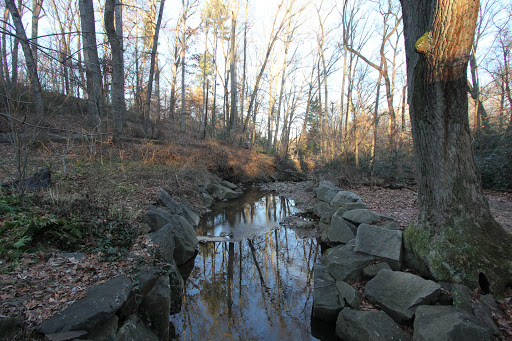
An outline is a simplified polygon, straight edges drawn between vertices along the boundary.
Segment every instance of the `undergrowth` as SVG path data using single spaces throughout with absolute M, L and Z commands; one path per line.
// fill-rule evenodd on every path
M 0 261 L 4 264 L 0 271 L 5 272 L 12 271 L 24 253 L 34 253 L 38 251 L 57 250 L 69 252 L 100 252 L 105 260 L 115 260 L 125 255 L 129 250 L 137 234 L 136 229 L 126 221 L 120 220 L 109 221 L 99 220 L 92 222 L 83 220 L 77 217 L 62 217 L 54 213 L 49 213 L 34 205 L 30 200 L 22 206 L 19 198 L 3 191 L 0 198 Z

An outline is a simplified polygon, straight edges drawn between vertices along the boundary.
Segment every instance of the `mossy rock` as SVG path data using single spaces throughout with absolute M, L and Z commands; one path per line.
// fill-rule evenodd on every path
M 408 266 L 413 268 L 425 276 L 440 281 L 464 284 L 473 289 L 479 287 L 485 293 L 491 292 L 496 298 L 503 298 L 505 287 L 512 284 L 512 235 L 505 231 L 500 225 L 493 221 L 481 227 L 475 223 L 461 220 L 452 220 L 435 234 L 428 224 L 414 223 L 407 227 L 404 232 L 405 261 Z

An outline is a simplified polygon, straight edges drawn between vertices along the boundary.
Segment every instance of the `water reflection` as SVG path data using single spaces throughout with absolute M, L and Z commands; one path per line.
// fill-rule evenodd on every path
M 313 289 L 312 267 L 320 252 L 316 239 L 300 239 L 293 230 L 279 226 L 278 222 L 294 211 L 293 203 L 274 194 L 252 191 L 241 200 L 229 203 L 223 203 L 211 214 L 203 219 L 200 229 L 200 234 L 218 236 L 222 233 L 233 233 L 232 242 L 213 243 L 201 245 L 193 270 L 186 284 L 184 302 L 181 313 L 171 318 L 181 340 L 311 340 L 310 319 Z

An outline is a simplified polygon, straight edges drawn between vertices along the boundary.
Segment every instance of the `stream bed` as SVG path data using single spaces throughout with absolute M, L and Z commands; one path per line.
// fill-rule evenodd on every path
M 218 203 L 212 207 L 213 211 L 202 218 L 198 234 L 212 237 L 223 236 L 230 241 L 201 244 L 192 272 L 186 281 L 183 305 L 180 313 L 171 317 L 178 340 L 304 340 L 331 339 L 324 326 L 311 322 L 311 312 L 313 296 L 313 264 L 320 258 L 320 247 L 315 238 L 301 237 L 296 231 L 278 224 L 297 211 L 292 201 L 271 192 L 263 192 L 257 189 L 251 189 L 238 199 Z

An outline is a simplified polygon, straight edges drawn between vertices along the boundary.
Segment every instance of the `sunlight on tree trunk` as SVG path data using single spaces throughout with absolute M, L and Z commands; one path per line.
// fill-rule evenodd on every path
M 430 273 L 436 280 L 462 282 L 473 288 L 478 287 L 479 280 L 486 277 L 494 294 L 503 295 L 504 289 L 512 281 L 512 237 L 497 224 L 491 215 L 487 201 L 483 194 L 474 159 L 469 127 L 466 71 L 474 35 L 479 5 L 478 1 L 449 0 L 425 1 L 402 0 L 406 53 L 410 111 L 418 181 L 419 219 L 405 230 L 406 260 L 416 265 L 422 272 Z

